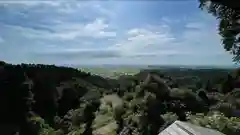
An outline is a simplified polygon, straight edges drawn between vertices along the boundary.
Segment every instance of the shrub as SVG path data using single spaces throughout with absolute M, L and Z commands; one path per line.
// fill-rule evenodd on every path
M 211 110 L 219 111 L 220 112 L 224 114 L 224 115 L 229 117 L 233 115 L 233 111 L 237 108 L 235 106 L 229 103 L 225 102 L 220 102 L 214 106 L 211 107 Z
M 240 133 L 240 118 L 235 117 L 231 117 L 229 118 L 224 116 L 224 114 L 217 112 L 212 112 L 207 115 L 201 114 L 193 115 L 189 116 L 190 118 L 190 122 L 197 125 L 209 128 L 215 129 L 228 135 L 236 135 Z
M 183 99 L 190 98 L 195 99 L 195 93 L 191 91 L 193 90 L 187 89 L 181 89 L 175 88 L 170 91 L 170 96 L 174 98 L 178 98 Z
M 39 135 L 59 135 L 57 134 L 56 134 L 55 130 L 47 124 L 46 125 L 45 120 L 38 116 L 33 116 L 35 117 L 31 117 L 30 120 L 31 122 L 35 124 L 35 128 L 36 126 L 38 129 L 37 128 Z
M 133 100 L 134 97 L 133 94 L 129 93 L 126 93 L 123 98 L 125 98 L 123 99 L 129 101 Z

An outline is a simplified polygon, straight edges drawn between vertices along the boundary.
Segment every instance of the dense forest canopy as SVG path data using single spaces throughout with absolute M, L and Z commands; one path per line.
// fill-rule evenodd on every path
M 110 75 L 106 75 L 111 69 L 106 69 L 105 75 L 101 76 L 82 69 L 78 69 L 70 67 L 39 64 L 11 64 L 0 60 L 0 134 L 3 135 L 149 135 L 156 135 L 172 123 L 177 120 L 188 122 L 197 125 L 217 130 L 228 135 L 240 135 L 240 69 L 216 68 L 210 68 L 206 69 L 200 68 L 163 68 L 159 67 L 137 68 L 138 72 L 130 74 L 125 70 L 124 74 L 115 72 Z M 240 48 L 239 44 L 240 40 L 239 13 L 238 4 L 232 0 L 200 0 L 200 9 L 205 9 L 219 20 L 219 30 L 225 50 L 233 54 L 233 59 L 236 63 L 240 61 Z
M 232 135 L 239 134 L 240 126 L 230 126 L 240 122 L 238 109 L 240 109 L 239 92 L 240 85 L 239 70 L 231 69 L 189 69 L 183 70 L 175 68 L 162 70 L 156 69 L 142 69 L 139 73 L 132 75 L 123 75 L 112 78 L 106 78 L 69 67 L 60 67 L 52 65 L 32 64 L 25 64 L 13 65 L 1 61 L 0 70 L 0 96 L 1 100 L 0 105 L 0 123 L 5 126 L 0 128 L 1 135 L 11 135 L 18 132 L 21 135 L 31 134 L 32 135 L 61 135 L 65 134 L 98 135 L 106 131 L 108 135 L 121 134 L 129 135 L 134 134 L 147 134 L 145 133 L 157 134 L 164 129 L 175 120 L 187 121 L 202 126 L 209 126 L 222 132 Z M 226 120 L 224 128 L 217 128 L 223 123 L 216 120 L 209 125 L 209 121 L 216 116 Z M 105 128 L 108 128 L 107 132 Z

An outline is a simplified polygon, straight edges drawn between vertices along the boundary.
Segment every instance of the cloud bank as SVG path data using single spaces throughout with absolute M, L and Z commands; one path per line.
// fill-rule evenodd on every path
M 168 2 L 146 2 L 142 5 L 141 2 L 116 2 L 112 1 L 100 2 L 93 1 L 89 2 L 69 1 L 71 2 L 59 1 L 0 1 L 0 52 L 1 50 L 0 59 L 15 63 L 19 63 L 23 62 L 32 63 L 65 64 L 155 64 L 208 65 L 228 65 L 232 64 L 230 55 L 223 50 L 220 38 L 217 34 L 217 23 L 214 18 L 196 8 L 190 8 L 186 11 L 187 7 L 195 6 L 197 2 L 186 2 L 186 5 L 174 1 Z M 178 11 L 173 7 L 179 6 Z M 165 15 L 160 11 L 165 10 Z M 142 12 L 143 8 L 146 12 Z M 182 8 L 183 12 L 179 12 Z

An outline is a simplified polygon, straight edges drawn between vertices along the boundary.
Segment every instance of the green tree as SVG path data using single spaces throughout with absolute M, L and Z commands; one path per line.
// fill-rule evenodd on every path
M 239 7 L 240 7 L 239 3 L 236 1 L 230 0 L 199 0 L 200 2 L 200 6 L 198 6 L 202 9 L 207 9 L 208 12 L 214 16 L 219 20 L 219 33 L 222 37 L 222 43 L 224 47 L 225 50 L 229 52 L 233 55 L 233 61 L 235 62 L 239 62 L 240 60 L 240 45 L 239 47 L 240 39 L 240 24 L 239 20 L 240 10 L 236 8 Z
M 162 113 L 161 101 L 158 100 L 155 95 L 151 93 L 147 93 L 142 101 L 142 105 L 140 109 L 139 124 L 139 132 L 141 135 L 145 135 L 150 134 L 148 135 L 158 134 L 159 129 L 165 122 L 163 118 L 159 115 Z
M 86 135 L 92 135 L 92 124 L 96 116 L 95 117 L 95 113 L 98 109 L 100 105 L 100 101 L 98 100 L 93 100 L 91 101 L 90 101 L 87 103 L 85 108 L 84 109 L 84 118 L 85 118 L 84 122 L 86 123 L 85 130 L 83 134 Z
M 114 113 L 114 118 L 117 124 L 118 124 L 117 131 L 115 132 L 120 133 L 124 126 L 124 122 L 123 115 L 125 112 L 125 110 L 123 106 L 119 105 L 115 107 L 114 106 L 114 111 L 113 115 Z

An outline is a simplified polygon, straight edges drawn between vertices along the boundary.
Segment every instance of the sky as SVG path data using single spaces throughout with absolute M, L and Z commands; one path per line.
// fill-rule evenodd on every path
M 198 0 L 150 0 L 146 1 L 140 0 L 126 0 L 116 1 L 112 0 L 90 1 L 65 0 L 39 1 L 30 0 L 24 1 L 0 0 L 0 60 L 12 63 L 30 63 L 53 64 L 59 65 L 66 64 L 76 65 L 127 64 L 146 65 L 150 64 L 163 65 L 232 65 L 232 56 L 224 50 L 221 44 L 221 38 L 217 33 L 218 22 L 214 17 L 198 8 Z

